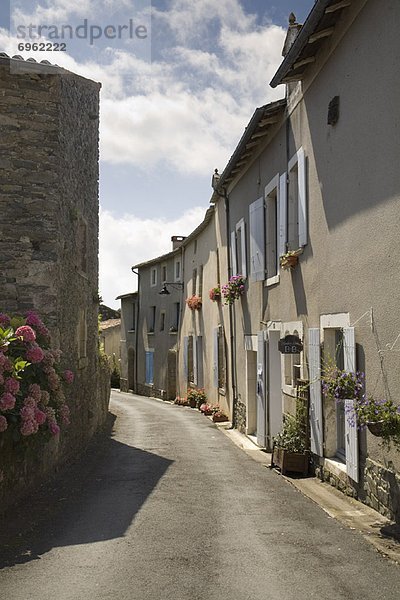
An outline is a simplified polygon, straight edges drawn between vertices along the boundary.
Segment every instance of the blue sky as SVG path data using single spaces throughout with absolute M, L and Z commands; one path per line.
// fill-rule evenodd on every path
M 273 91 L 268 84 L 282 59 L 281 53 L 289 13 L 293 10 L 299 22 L 303 22 L 314 4 L 313 0 L 154 0 L 151 6 L 149 0 L 11 0 L 12 32 L 7 31 L 5 8 L 0 9 L 0 48 L 9 53 L 49 60 L 86 77 L 102 82 L 100 132 L 101 137 L 100 192 L 100 293 L 109 306 L 118 306 L 114 296 L 134 290 L 136 284 L 129 269 L 131 265 L 169 251 L 171 235 L 186 235 L 202 220 L 211 195 L 210 180 L 215 166 L 222 171 L 255 108 L 283 96 L 283 86 Z M 83 24 L 86 18 L 88 25 L 102 29 L 102 36 L 90 43 L 90 39 L 66 39 L 67 52 L 49 53 L 18 50 L 18 43 L 38 40 L 16 38 L 31 24 L 53 26 L 69 25 L 74 28 Z M 121 29 L 121 40 L 104 35 L 106 24 L 117 30 L 131 21 L 135 27 L 141 27 L 139 36 L 128 37 L 128 28 Z M 44 27 L 40 41 L 50 41 L 49 29 Z

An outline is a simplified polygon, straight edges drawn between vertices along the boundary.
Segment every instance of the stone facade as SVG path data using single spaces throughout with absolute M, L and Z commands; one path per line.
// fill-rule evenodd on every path
M 33 309 L 39 313 L 51 331 L 52 346 L 62 348 L 64 362 L 77 373 L 69 399 L 73 420 L 68 431 L 37 456 L 35 472 L 42 475 L 81 447 L 105 421 L 108 402 L 108 382 L 101 376 L 98 352 L 98 126 L 100 84 L 85 79 L 56 67 L 35 64 L 31 70 L 29 62 L 0 58 L 0 121 L 2 133 L 0 143 L 2 151 L 0 186 L 1 231 L 0 240 L 0 307 L 3 312 L 18 313 Z M 28 465 L 23 459 L 8 484 L 22 488 L 34 483 L 34 478 L 27 479 Z

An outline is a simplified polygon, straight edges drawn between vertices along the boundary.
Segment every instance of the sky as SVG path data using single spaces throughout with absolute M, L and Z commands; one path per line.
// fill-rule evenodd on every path
M 10 5 L 0 7 L 0 51 L 52 62 L 81 75 L 102 83 L 100 117 L 100 294 L 107 305 L 116 308 L 120 305 L 115 296 L 136 290 L 136 282 L 130 266 L 171 251 L 171 235 L 187 235 L 202 221 L 211 196 L 211 176 L 216 167 L 222 172 L 255 108 L 284 96 L 284 86 L 272 90 L 269 83 L 282 59 L 281 53 L 290 11 L 295 12 L 298 22 L 304 22 L 315 0 L 152 0 L 11 0 Z M 28 45 L 41 42 L 66 44 L 66 51 L 40 51 Z

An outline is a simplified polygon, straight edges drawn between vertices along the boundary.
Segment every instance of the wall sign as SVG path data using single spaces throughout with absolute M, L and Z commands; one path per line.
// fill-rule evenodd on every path
M 296 354 L 300 353 L 303 349 L 303 345 L 301 339 L 296 335 L 286 335 L 285 337 L 280 339 L 278 343 L 278 347 L 279 351 L 283 354 Z

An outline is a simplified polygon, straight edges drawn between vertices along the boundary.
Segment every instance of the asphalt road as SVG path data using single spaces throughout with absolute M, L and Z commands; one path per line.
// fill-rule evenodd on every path
M 206 418 L 196 411 L 141 397 L 114 392 L 111 411 L 116 417 L 113 434 L 90 449 L 62 475 L 21 506 L 12 510 L 2 524 L 0 559 L 0 598 L 10 600 L 307 600 L 314 598 L 321 600 L 398 600 L 400 596 L 400 567 L 380 556 L 358 533 L 342 527 L 276 473 L 255 462 L 236 446 Z

